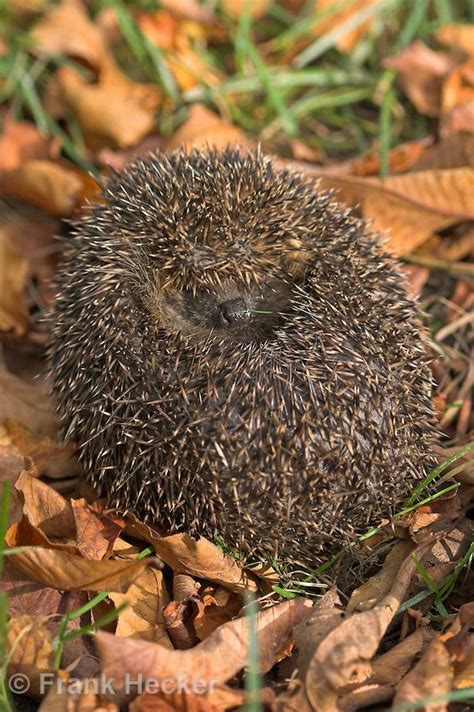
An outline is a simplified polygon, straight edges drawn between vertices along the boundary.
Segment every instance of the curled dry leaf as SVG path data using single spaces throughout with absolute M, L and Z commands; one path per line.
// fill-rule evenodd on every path
M 391 549 L 385 560 L 381 569 L 367 581 L 359 587 L 353 591 L 347 607 L 347 613 L 369 610 L 375 606 L 379 600 L 390 591 L 397 576 L 401 565 L 406 558 L 415 548 L 415 543 L 403 540 L 396 543 Z
M 37 712 L 120 712 L 118 706 L 111 702 L 108 702 L 95 693 L 93 684 L 91 684 L 91 679 L 82 681 L 77 674 L 77 670 L 75 668 L 72 674 L 63 670 L 57 671 L 57 680 L 52 680 L 48 693 L 44 698 Z
M 16 122 L 8 115 L 4 118 L 0 140 L 0 172 L 6 173 L 15 169 L 24 162 L 30 160 L 44 160 L 57 158 L 59 154 L 59 141 L 55 138 L 47 138 L 41 135 L 33 123 L 24 121 Z
M 461 607 L 458 615 L 447 631 L 437 636 L 429 645 L 422 657 L 412 670 L 400 681 L 393 701 L 394 706 L 413 703 L 428 697 L 446 696 L 453 689 L 454 677 L 454 665 L 456 661 L 464 661 L 468 650 L 468 631 L 474 622 L 474 602 Z M 448 705 L 448 700 L 423 705 L 426 712 L 446 712 Z
M 191 688 L 193 681 L 198 680 L 205 686 L 222 684 L 231 678 L 247 664 L 250 629 L 247 618 L 239 618 L 220 627 L 204 641 L 192 649 L 184 651 L 176 650 L 167 650 L 162 646 L 147 642 L 128 639 L 123 640 L 122 645 L 118 648 L 115 636 L 99 631 L 96 637 L 97 646 L 102 662 L 102 669 L 106 677 L 114 677 L 117 691 L 123 696 L 127 674 L 132 677 L 140 672 L 145 680 L 152 678 L 158 680 L 166 678 L 175 679 L 178 670 L 181 679 L 189 681 Z M 258 613 L 255 622 L 259 643 L 259 657 L 262 673 L 272 668 L 279 653 L 292 637 L 293 629 L 305 616 L 312 602 L 302 599 L 282 603 Z
M 57 74 L 66 100 L 79 122 L 88 145 L 96 149 L 106 146 L 125 148 L 138 142 L 154 127 L 154 112 L 162 99 L 158 88 L 135 84 L 119 73 L 118 69 L 109 70 L 105 75 L 106 79 L 91 85 L 72 69 L 64 67 Z M 119 75 L 123 78 L 119 81 Z
M 473 25 L 458 23 L 460 24 L 448 24 L 444 25 L 436 32 L 434 36 L 437 41 L 445 46 L 449 49 L 457 48 L 468 55 L 474 54 L 474 29 Z
M 411 101 L 420 112 L 429 116 L 439 116 L 441 109 L 441 94 L 443 81 L 448 74 L 458 64 L 458 60 L 442 52 L 435 52 L 418 40 L 396 55 L 387 59 L 383 63 L 385 67 L 394 69 L 398 71 L 401 85 Z
M 70 216 L 81 203 L 90 190 L 90 178 L 80 171 L 49 160 L 29 160 L 14 170 L 0 175 L 0 190 L 6 195 L 26 201 L 55 216 L 62 217 Z
M 10 619 L 8 624 L 7 645 L 9 653 L 8 666 L 8 677 L 18 673 L 26 676 L 30 684 L 29 693 L 35 695 L 40 695 L 41 674 L 54 671 L 54 653 L 51 633 L 47 625 L 47 617 L 24 615 Z
M 36 545 L 9 556 L 15 566 L 33 580 L 55 589 L 71 591 L 75 590 L 125 592 L 147 565 L 146 561 L 100 560 L 87 560 L 78 555 L 76 547 L 68 544 L 54 544 L 40 530 L 29 523 L 26 518 L 17 524 L 13 524 L 8 531 L 5 538 L 8 546 L 14 547 Z
M 83 3 L 79 0 L 64 0 L 60 4 L 52 8 L 35 27 L 32 36 L 33 49 L 40 53 L 59 55 L 65 55 L 79 59 L 85 62 L 95 69 L 99 68 L 103 61 L 106 53 L 106 49 L 102 33 L 90 19 L 85 10 Z
M 182 147 L 188 150 L 196 147 L 205 148 L 212 146 L 221 149 L 236 144 L 240 146 L 251 146 L 251 143 L 242 130 L 232 124 L 227 123 L 201 104 L 194 104 L 190 110 L 188 118 L 169 139 L 167 145 L 168 150 L 172 150 L 178 147 Z
M 361 205 L 362 216 L 373 221 L 374 228 L 387 235 L 387 248 L 396 255 L 410 254 L 413 250 L 431 237 L 433 231 L 442 229 L 457 222 L 474 218 L 474 213 L 471 197 L 474 191 L 474 170 L 468 167 L 455 169 L 424 171 L 414 171 L 401 175 L 391 176 L 383 181 L 377 179 L 335 174 L 299 162 L 279 160 L 280 165 L 298 169 L 320 178 L 323 188 L 336 190 L 335 199 L 353 206 Z
M 0 391 L 2 395 L 0 402 L 0 422 L 8 418 L 20 423 L 38 435 L 46 435 L 54 438 L 58 430 L 58 425 L 52 402 L 41 387 L 27 383 L 0 367 Z
M 221 625 L 227 622 L 238 615 L 242 606 L 240 597 L 221 588 L 209 593 L 205 593 L 202 598 L 196 601 L 197 612 L 193 620 L 194 628 L 198 637 L 201 641 L 207 638 Z
M 256 20 L 264 16 L 271 3 L 271 0 L 252 0 L 252 2 L 248 2 L 248 0 L 221 0 L 220 4 L 225 13 L 230 17 L 236 20 L 240 18 L 244 11 L 249 12 L 252 19 Z
M 275 709 L 279 712 L 285 712 L 289 710 L 303 712 L 309 711 L 313 709 L 306 694 L 304 681 L 308 668 L 319 645 L 324 638 L 341 623 L 344 617 L 344 612 L 341 607 L 341 602 L 335 588 L 328 591 L 313 607 L 295 628 L 294 633 L 295 644 L 298 650 L 297 665 L 298 675 L 292 679 L 287 690 L 276 699 Z
M 372 665 L 372 672 L 371 683 L 379 685 L 389 685 L 393 687 L 406 673 L 410 667 L 414 659 L 420 655 L 428 643 L 433 639 L 436 634 L 433 630 L 425 626 L 420 626 L 417 630 L 392 648 L 387 652 L 375 658 Z
M 193 606 L 193 602 L 190 600 L 186 601 L 172 601 L 167 605 L 163 611 L 166 629 L 174 647 L 179 650 L 184 650 L 192 648 L 198 641 L 194 628 L 192 620 Z
M 151 567 L 147 567 L 133 582 L 126 593 L 110 593 L 109 596 L 117 608 L 124 603 L 128 603 L 127 607 L 119 614 L 115 636 L 127 638 L 131 637 L 159 644 L 167 648 L 173 648 L 167 633 L 163 613 L 163 608 L 169 602 L 169 598 L 162 572 Z
M 349 686 L 369 681 L 373 671 L 371 661 L 387 628 L 407 593 L 416 570 L 413 555 L 409 554 L 400 566 L 398 574 L 389 592 L 371 610 L 354 614 L 338 625 L 322 640 L 308 666 L 305 678 L 306 695 L 315 709 L 327 709 L 336 704 L 337 697 L 347 690 Z M 414 553 L 418 559 L 422 558 L 432 546 L 432 542 L 428 542 L 416 549 Z
M 219 687 L 205 694 L 184 693 L 178 691 L 169 693 L 158 691 L 154 693 L 145 693 L 134 700 L 128 707 L 129 712 L 223 712 L 228 709 L 239 708 L 245 704 L 245 691 Z
M 157 538 L 153 543 L 159 557 L 172 568 L 175 573 L 187 573 L 195 577 L 204 579 L 219 584 L 232 591 L 243 593 L 246 590 L 257 591 L 256 584 L 249 578 L 239 565 L 236 560 L 225 554 L 213 544 L 202 537 L 195 541 L 185 534 L 176 534 L 170 536 Z
M 0 427 L 16 446 L 23 456 L 32 459 L 38 474 L 43 474 L 50 462 L 68 458 L 74 453 L 74 448 L 70 445 L 60 443 L 47 436 L 38 436 L 30 430 L 14 420 L 6 419 Z
M 23 297 L 29 269 L 28 262 L 11 240 L 8 228 L 4 227 L 0 229 L 0 331 L 11 332 L 17 336 L 25 334 L 28 328 L 28 315 Z

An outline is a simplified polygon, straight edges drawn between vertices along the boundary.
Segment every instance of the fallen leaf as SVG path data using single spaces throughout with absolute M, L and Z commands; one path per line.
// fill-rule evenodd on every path
M 160 6 L 182 19 L 190 20 L 197 23 L 204 24 L 213 24 L 218 21 L 216 16 L 209 7 L 202 4 L 197 0 L 160 0 Z
M 392 252 L 397 255 L 409 254 L 418 246 L 429 239 L 434 231 L 474 217 L 471 195 L 474 191 L 474 169 L 465 167 L 449 170 L 414 171 L 401 175 L 390 176 L 383 181 L 373 178 L 363 178 L 347 175 L 341 175 L 320 170 L 316 167 L 280 159 L 278 164 L 291 168 L 296 168 L 303 172 L 318 177 L 323 188 L 336 190 L 335 200 L 354 206 L 361 204 L 362 216 L 373 221 L 374 228 L 384 234 L 388 239 L 386 246 Z
M 125 592 L 147 565 L 147 561 L 101 560 L 87 560 L 74 553 L 74 547 L 69 545 L 53 544 L 46 540 L 35 546 L 9 556 L 11 561 L 32 580 L 60 590 L 79 590 Z M 16 547 L 31 544 L 31 535 L 35 536 L 35 541 L 40 542 L 45 536 L 40 530 L 27 526 L 27 520 L 23 520 L 18 524 L 11 525 L 5 538 L 9 547 Z M 44 544 L 55 547 L 47 549 Z M 29 533 L 26 541 L 24 532 Z
M 391 549 L 384 562 L 380 571 L 370 578 L 359 587 L 354 590 L 349 601 L 346 609 L 348 613 L 370 610 L 390 591 L 397 576 L 402 563 L 411 552 L 416 548 L 414 542 L 402 540 L 396 543 Z
M 52 55 L 65 55 L 85 61 L 94 69 L 98 69 L 104 60 L 106 49 L 102 33 L 94 24 L 87 14 L 83 4 L 80 0 L 63 0 L 60 4 L 52 8 L 35 27 L 32 34 L 33 47 L 37 52 Z
M 397 70 L 400 82 L 406 94 L 420 112 L 429 116 L 439 116 L 441 109 L 441 96 L 443 80 L 458 63 L 456 59 L 442 52 L 435 52 L 420 41 L 416 41 L 393 57 L 385 59 L 383 63 L 385 67 Z
M 206 639 L 210 635 L 221 625 L 236 617 L 241 610 L 242 604 L 240 597 L 223 589 L 211 592 L 204 594 L 201 599 L 196 601 L 197 612 L 193 620 L 193 625 L 197 635 L 201 641 Z
M 162 609 L 169 602 L 169 598 L 162 572 L 151 567 L 147 567 L 133 582 L 126 593 L 110 593 L 109 596 L 117 608 L 124 603 L 130 604 L 118 615 L 117 625 L 115 633 L 116 637 L 125 638 L 132 637 L 151 642 L 157 643 L 169 649 L 173 647 L 166 631 Z
M 99 631 L 96 637 L 97 646 L 102 663 L 102 669 L 106 678 L 113 677 L 116 683 L 115 690 L 123 698 L 126 679 L 141 673 L 144 681 L 151 678 L 176 680 L 179 672 L 179 679 L 187 682 L 193 692 L 193 682 L 199 682 L 201 693 L 212 686 L 226 682 L 248 663 L 249 624 L 246 618 L 239 618 L 220 627 L 210 636 L 190 651 L 168 650 L 160 645 L 126 638 L 118 648 L 115 636 Z M 265 672 L 272 667 L 279 652 L 291 637 L 294 626 L 302 620 L 311 605 L 309 601 L 302 599 L 285 602 L 256 614 L 255 623 L 259 641 L 261 671 Z
M 29 684 L 29 694 L 39 695 L 41 688 L 41 675 L 53 671 L 54 667 L 54 654 L 52 636 L 47 626 L 47 617 L 24 615 L 10 619 L 8 625 L 7 644 L 9 653 L 8 662 L 8 672 L 6 676 L 10 677 L 16 674 L 25 675 Z
M 163 613 L 166 629 L 174 647 L 179 650 L 184 650 L 192 648 L 199 642 L 192 622 L 193 602 L 190 600 L 186 601 L 172 601 L 164 608 Z
M 145 135 L 151 132 L 154 126 L 154 113 L 161 100 L 161 94 L 156 87 L 136 84 L 122 75 L 120 81 L 118 68 L 111 71 L 109 62 L 106 78 L 94 84 L 90 84 L 71 68 L 64 67 L 57 73 L 66 101 L 78 119 L 88 145 L 95 149 L 107 146 L 124 148 L 139 142 Z
M 28 328 L 28 315 L 23 297 L 29 269 L 28 262 L 14 244 L 6 230 L 0 228 L 0 331 L 11 332 L 17 336 L 21 336 L 25 334 Z
M 224 12 L 230 17 L 236 21 L 240 18 L 244 11 L 250 12 L 250 16 L 254 21 L 264 16 L 272 0 L 252 0 L 252 2 L 248 2 L 248 0 L 221 0 L 220 4 Z
M 449 654 L 441 641 L 435 640 L 430 645 L 423 657 L 407 675 L 399 683 L 393 702 L 394 707 L 401 705 L 413 703 L 426 697 L 447 695 L 451 689 L 454 674 Z M 424 704 L 423 709 L 427 712 L 444 712 L 447 708 L 447 702 Z
M 276 704 L 276 709 L 280 711 L 292 710 L 300 712 L 311 712 L 313 708 L 307 696 L 304 682 L 308 668 L 321 641 L 340 624 L 344 617 L 344 612 L 336 588 L 332 588 L 319 600 L 314 605 L 301 622 L 295 627 L 294 636 L 298 654 L 296 665 L 298 672 L 297 676 L 292 678 L 286 691 L 277 697 Z
M 69 681 L 69 674 L 61 670 L 57 672 L 57 677 L 52 681 L 48 693 L 44 698 L 37 712 L 120 712 L 119 707 L 113 703 L 105 701 L 98 695 L 94 692 L 92 678 L 83 680 L 78 679 L 76 669 L 73 674 L 75 676 Z
M 38 474 L 43 474 L 48 464 L 53 461 L 58 460 L 63 460 L 70 457 L 74 451 L 74 447 L 56 441 L 47 436 L 38 436 L 30 430 L 16 421 L 9 419 L 5 419 L 0 427 L 18 449 L 24 457 L 32 458 Z
M 385 653 L 375 658 L 372 664 L 372 671 L 371 684 L 386 685 L 394 686 L 408 671 L 415 657 L 419 656 L 428 644 L 436 635 L 435 631 L 425 626 L 420 626 L 417 630 Z
M 87 176 L 79 171 L 48 160 L 29 160 L 14 170 L 0 175 L 0 190 L 6 195 L 24 200 L 55 216 L 62 217 L 70 216 L 83 200 L 89 186 L 89 180 Z
M 409 554 L 400 566 L 398 574 L 389 592 L 370 610 L 353 614 L 328 633 L 317 648 L 309 664 L 305 677 L 305 686 L 306 694 L 313 708 L 318 709 L 336 704 L 337 696 L 346 691 L 348 687 L 356 684 L 360 685 L 369 681 L 373 671 L 371 661 L 387 628 L 407 593 L 415 572 L 414 554 L 420 561 L 434 543 L 428 542 Z
M 245 147 L 252 145 L 242 130 L 232 124 L 224 122 L 218 116 L 202 105 L 194 104 L 190 110 L 188 118 L 168 140 L 167 145 L 168 150 L 172 150 L 178 147 L 182 147 L 189 150 L 196 147 L 207 148 L 211 146 L 222 149 L 235 144 Z
M 471 687 L 474 687 L 474 635 L 469 635 L 467 642 L 464 657 L 461 661 L 455 662 L 454 666 L 455 674 L 453 682 L 453 689 L 463 689 Z
M 473 128 L 474 124 L 474 101 L 469 101 L 462 105 L 454 107 L 452 110 L 442 117 L 442 121 L 440 129 L 440 133 L 442 137 L 450 136 L 450 134 L 469 131 L 474 132 Z
M 427 697 L 445 696 L 453 689 L 454 675 L 454 660 L 459 659 L 464 659 L 468 642 L 467 633 L 474 620 L 474 602 L 462 607 L 454 621 L 446 632 L 439 635 L 432 641 L 419 661 L 398 684 L 396 693 L 393 702 L 394 706 L 414 703 Z M 448 707 L 448 700 L 426 704 L 423 708 L 429 712 L 445 712 Z
M 41 134 L 33 123 L 25 121 L 17 122 L 7 114 L 4 118 L 0 140 L 0 172 L 8 172 L 17 168 L 24 162 L 30 160 L 44 160 L 58 158 L 60 145 L 56 138 L 46 138 Z
M 38 435 L 43 435 L 53 437 L 57 434 L 58 426 L 52 402 L 42 389 L 24 381 L 5 370 L 0 365 L 0 391 L 3 397 L 0 401 L 0 422 L 8 418 L 17 421 Z
M 256 591 L 256 584 L 246 574 L 239 565 L 236 560 L 225 554 L 213 544 L 204 538 L 200 538 L 196 541 L 186 534 L 176 534 L 170 536 L 158 538 L 153 542 L 157 553 L 176 573 L 186 573 L 221 585 L 235 592 Z
M 458 23 L 460 24 L 445 24 L 435 33 L 434 38 L 440 43 L 446 46 L 451 50 L 455 48 L 464 52 L 468 55 L 474 54 L 474 28 L 472 25 Z

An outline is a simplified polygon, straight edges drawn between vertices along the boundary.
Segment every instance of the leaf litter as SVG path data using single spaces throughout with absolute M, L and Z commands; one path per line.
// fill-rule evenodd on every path
M 45 313 L 54 292 L 52 285 L 61 248 L 54 236 L 68 231 L 58 218 L 70 218 L 99 191 L 100 177 L 151 150 L 166 152 L 180 146 L 261 145 L 284 166 L 311 174 L 386 236 L 386 247 L 402 259 L 412 291 L 418 293 L 433 340 L 434 401 L 448 445 L 437 450 L 441 462 L 474 440 L 472 339 L 474 98 L 472 26 L 462 21 L 427 24 L 421 10 L 410 12 L 401 36 L 381 55 L 378 81 L 372 84 L 363 58 L 376 34 L 387 44 L 377 2 L 264 2 L 210 5 L 188 0 L 161 3 L 160 9 L 117 2 L 93 10 L 78 0 L 64 0 L 58 4 L 12 2 L 13 34 L 1 45 L 0 220 L 0 475 L 5 513 L 0 610 L 8 604 L 7 650 L 0 647 L 2 675 L 26 674 L 40 710 L 144 710 L 222 710 L 242 707 L 253 699 L 258 708 L 285 710 L 423 709 L 441 712 L 474 700 L 472 537 L 473 449 L 467 449 L 436 482 L 440 498 L 420 491 L 419 501 L 338 556 L 288 589 L 281 589 L 276 568 L 248 566 L 213 542 L 156 530 L 127 513 L 110 512 L 82 480 L 72 444 L 62 444 L 44 376 Z M 125 676 L 134 673 L 150 681 L 181 675 L 204 683 L 203 689 L 169 690 L 151 688 L 126 694 Z M 364 98 L 350 98 L 350 56 L 363 68 Z M 86 684 L 102 675 L 116 679 L 114 694 L 98 692 Z M 50 673 L 65 684 L 42 694 L 39 674 Z M 337 52 L 341 83 L 332 86 L 327 60 Z M 247 687 L 252 673 L 261 679 L 257 691 Z M 26 26 L 30 32 L 27 45 L 16 42 Z M 256 616 L 249 614 L 251 596 L 259 600 Z M 250 669 L 254 646 L 260 665 Z M 407 131 L 415 116 L 421 130 Z M 284 99 L 275 101 L 272 83 Z

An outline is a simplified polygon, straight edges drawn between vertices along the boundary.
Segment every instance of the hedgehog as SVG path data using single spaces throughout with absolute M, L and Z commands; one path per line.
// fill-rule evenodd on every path
M 72 228 L 59 277 L 48 356 L 53 393 L 67 439 L 78 442 L 86 476 L 112 508 L 131 512 L 168 533 L 182 532 L 219 541 L 242 557 L 306 570 L 386 517 L 390 517 L 432 465 L 433 420 L 431 402 L 431 372 L 416 304 L 409 298 L 397 261 L 382 248 L 379 235 L 307 175 L 283 169 L 261 153 L 230 148 L 146 156 L 106 179 L 101 200 L 88 206 Z

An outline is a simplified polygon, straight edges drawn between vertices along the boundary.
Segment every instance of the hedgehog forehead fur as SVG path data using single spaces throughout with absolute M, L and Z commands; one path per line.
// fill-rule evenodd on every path
M 131 510 L 168 530 L 219 537 L 245 554 L 280 558 L 286 565 L 311 566 L 323 554 L 393 511 L 430 466 L 433 434 L 430 394 L 431 378 L 413 302 L 407 297 L 398 268 L 359 219 L 335 203 L 308 178 L 275 168 L 269 158 L 230 151 L 154 156 L 138 161 L 106 183 L 103 202 L 91 207 L 77 223 L 60 276 L 49 355 L 53 389 L 66 436 L 79 442 L 87 476 L 119 508 Z

